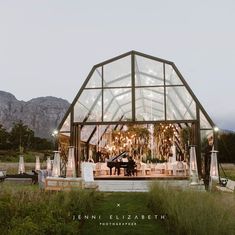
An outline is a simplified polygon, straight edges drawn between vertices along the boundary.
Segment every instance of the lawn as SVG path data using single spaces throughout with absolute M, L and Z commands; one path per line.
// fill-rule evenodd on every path
M 1 183 L 0 188 L 0 234 L 3 235 L 45 235 L 49 234 L 58 235 L 74 235 L 81 234 L 82 221 L 74 221 L 71 215 L 76 213 L 83 214 L 92 213 L 92 209 L 99 195 L 91 191 L 79 190 L 68 192 L 49 192 L 41 191 L 37 185 L 25 185 L 6 183 Z
M 207 192 L 184 191 L 168 188 L 163 188 L 154 184 L 149 193 L 105 193 L 86 190 L 76 190 L 69 192 L 45 192 L 40 190 L 37 185 L 25 185 L 9 183 L 4 182 L 0 184 L 0 230 L 2 235 L 51 234 L 77 234 L 88 235 L 93 234 L 112 235 L 116 234 L 121 235 L 142 235 L 155 234 L 159 235 L 178 234 L 217 235 L 224 234 L 226 235 L 235 234 L 235 224 L 234 220 L 235 212 L 235 194 Z M 160 215 L 168 214 L 166 219 L 160 219 Z M 155 219 L 154 215 L 159 215 L 158 219 Z
M 7 172 L 7 174 L 18 174 L 18 169 L 19 165 L 18 161 L 17 163 L 9 162 L 0 162 L 0 170 L 6 170 Z M 26 173 L 31 173 L 33 169 L 34 171 L 35 169 L 35 162 L 28 162 L 26 163 L 25 164 L 25 169 Z M 44 169 L 46 168 L 46 164 L 45 162 L 41 162 L 41 168 Z
M 164 228 L 165 220 L 157 219 L 158 220 L 153 219 L 153 213 L 148 206 L 148 193 L 103 193 L 103 195 L 99 201 L 95 205 L 92 212 L 96 215 L 100 215 L 101 219 L 92 220 L 90 219 L 85 221 L 84 225 L 82 228 L 82 234 L 87 235 L 93 234 L 108 235 L 113 235 L 117 234 L 122 235 L 128 235 L 132 234 L 136 235 L 167 234 Z M 138 219 L 134 219 L 134 215 L 138 215 Z M 141 215 L 145 215 L 145 219 L 141 219 Z M 123 219 L 121 218 L 124 214 L 127 218 Z M 129 214 L 133 219 L 127 219 Z M 110 223 L 119 224 L 121 225 L 110 225 Z M 147 219 L 148 214 L 152 219 Z M 125 225 L 126 223 L 130 223 L 130 225 Z M 109 225 L 102 225 L 106 223 Z M 119 219 L 116 218 L 117 215 Z M 112 219 L 109 217 L 112 216 Z
M 221 177 L 225 177 L 224 173 L 225 171 L 225 173 L 227 177 L 228 178 L 235 181 L 235 164 L 222 164 L 222 165 L 224 172 L 223 172 L 221 168 L 220 169 L 220 173 Z
M 184 234 L 195 235 L 222 235 L 220 234 L 229 235 L 235 234 L 235 193 L 222 193 L 214 191 L 210 192 L 205 192 L 186 190 L 188 191 L 180 190 L 176 190 L 169 187 L 163 187 L 157 184 L 152 184 L 152 187 L 149 193 L 150 204 L 153 211 L 158 212 L 159 210 L 167 213 L 169 218 L 164 226 L 169 232 L 171 234 L 180 235 Z
M 164 228 L 165 220 L 154 219 L 152 210 L 148 207 L 148 193 L 107 193 L 79 190 L 68 192 L 46 192 L 39 190 L 38 185 L 24 185 L 5 182 L 1 183 L 0 194 L 0 226 L 1 234 L 11 234 L 9 235 L 20 234 L 25 235 L 30 233 L 31 235 L 38 234 L 82 234 L 86 235 L 95 234 L 109 235 L 116 234 L 136 234 L 134 235 L 143 234 L 167 234 Z M 79 215 L 88 216 L 96 215 L 97 220 L 87 219 L 77 219 Z M 124 224 L 119 226 L 115 225 L 107 226 L 99 223 L 114 222 Z M 145 220 L 140 217 L 145 215 Z M 139 219 L 133 218 L 137 215 Z M 110 216 L 114 217 L 110 221 Z M 115 217 L 119 215 L 119 220 Z M 125 219 L 120 218 L 124 215 Z M 101 219 L 97 219 L 100 215 Z M 130 215 L 132 219 L 128 219 Z M 148 216 L 152 217 L 150 220 Z
M 47 192 L 41 191 L 37 185 L 25 185 L 9 183 L 4 182 L 0 184 L 0 228 L 1 234 L 32 234 L 80 234 L 87 235 L 94 234 L 110 235 L 115 234 L 122 235 L 129 234 L 127 235 L 170 234 L 214 234 L 235 234 L 235 194 L 212 192 L 201 192 L 183 191 L 155 186 L 149 193 L 106 193 L 80 190 L 70 192 Z M 234 180 L 235 174 L 235 165 L 227 164 L 223 166 L 228 177 Z M 167 213 L 167 219 L 163 220 L 154 218 L 154 215 L 162 215 Z M 16 172 L 17 169 L 17 163 L 9 163 L 8 167 Z M 34 163 L 28 165 L 29 169 L 34 168 Z M 83 219 L 77 219 L 80 214 Z M 92 218 L 92 214 L 97 219 Z M 131 219 L 127 218 L 131 215 Z M 145 216 L 144 220 L 141 216 Z

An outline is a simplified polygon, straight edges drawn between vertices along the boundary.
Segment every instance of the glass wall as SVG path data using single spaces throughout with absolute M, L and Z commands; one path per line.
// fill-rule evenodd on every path
M 196 105 L 194 100 L 185 87 L 181 86 L 175 86 L 171 87 L 166 87 L 166 100 L 167 120 L 195 120 L 196 118 Z
M 144 87 L 140 88 L 136 88 L 135 91 L 135 102 L 136 116 L 136 120 L 138 121 L 147 120 L 145 121 L 158 120 L 163 120 L 164 118 L 164 88 L 162 87 Z
M 107 125 L 119 122 L 145 122 L 185 121 L 193 122 L 197 121 L 196 108 L 196 102 L 191 91 L 173 63 L 139 53 L 131 53 L 112 59 L 94 67 L 88 78 L 85 82 L 73 107 L 74 111 L 74 122 L 85 125 L 82 129 L 82 140 L 87 141 L 94 130 L 95 133 L 90 141 L 93 143 L 97 143 L 97 138 L 95 126 L 97 123 Z M 204 131 L 212 131 L 212 126 L 204 112 L 200 110 L 200 124 L 201 136 L 204 136 Z M 60 131 L 65 132 L 70 132 L 70 114 L 64 122 Z M 86 126 L 86 124 L 92 124 L 92 126 Z

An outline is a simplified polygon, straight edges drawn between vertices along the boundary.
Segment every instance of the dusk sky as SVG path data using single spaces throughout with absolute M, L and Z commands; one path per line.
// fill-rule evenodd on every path
M 102 0 L 96 1 L 62 0 L 0 0 L 0 90 L 6 91 L 15 95 L 17 99 L 26 101 L 36 97 L 47 96 L 54 96 L 63 98 L 71 102 L 74 98 L 93 65 L 131 50 L 135 50 L 174 62 L 208 113 L 220 128 L 235 130 L 235 75 L 235 0 L 199 0 L 195 1 L 181 0 L 174 1 L 167 0 L 161 1 L 155 0 L 135 1 L 129 0 L 107 1 Z

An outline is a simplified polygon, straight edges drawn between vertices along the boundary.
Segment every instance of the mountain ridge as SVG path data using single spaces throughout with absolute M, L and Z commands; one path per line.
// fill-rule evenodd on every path
M 12 127 L 14 122 L 19 122 L 20 120 L 31 129 L 35 132 L 35 136 L 46 138 L 50 138 L 53 130 L 57 127 L 64 116 L 70 105 L 68 101 L 64 99 L 51 96 L 41 97 L 34 98 L 28 101 L 21 101 L 17 99 L 14 95 L 8 92 L 0 90 L 0 122 L 9 132 Z

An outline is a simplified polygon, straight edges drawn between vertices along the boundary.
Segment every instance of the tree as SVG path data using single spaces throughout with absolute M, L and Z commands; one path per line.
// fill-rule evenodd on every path
M 19 148 L 20 151 L 24 151 L 22 150 L 31 148 L 33 141 L 34 137 L 34 133 L 26 124 L 25 126 L 21 120 L 20 122 L 16 123 L 14 123 L 14 125 L 10 133 L 10 139 L 12 146 L 13 149 L 15 149 Z
M 49 150 L 53 149 L 53 145 L 52 141 L 50 141 L 44 138 L 34 137 L 33 140 L 33 144 L 32 146 L 34 150 Z
M 4 127 L 0 124 L 0 149 L 8 149 L 9 147 L 9 143 L 8 138 L 9 140 L 9 134 Z
M 235 163 L 235 134 L 233 133 L 223 133 L 219 135 L 218 144 L 218 148 L 219 152 L 218 157 L 219 155 L 219 162 L 234 163 Z

